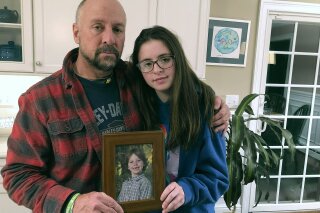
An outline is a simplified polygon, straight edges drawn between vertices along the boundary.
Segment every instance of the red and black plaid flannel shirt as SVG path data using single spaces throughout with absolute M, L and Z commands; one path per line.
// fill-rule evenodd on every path
M 3 184 L 9 195 L 15 202 L 30 208 L 35 212 L 60 212 L 63 205 L 69 195 L 75 191 L 82 193 L 101 190 L 101 166 L 102 138 L 99 132 L 92 109 L 81 84 L 74 74 L 73 66 L 78 54 L 78 49 L 74 49 L 66 56 L 62 69 L 34 85 L 19 97 L 19 111 L 16 117 L 11 135 L 9 137 L 6 164 L 1 172 L 3 177 Z M 139 130 L 140 121 L 129 85 L 130 76 L 130 70 L 125 62 L 120 61 L 114 71 L 118 82 L 123 109 L 124 121 L 127 131 Z

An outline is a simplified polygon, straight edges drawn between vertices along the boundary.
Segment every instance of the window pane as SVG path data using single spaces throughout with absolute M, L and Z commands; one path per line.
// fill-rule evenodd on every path
M 320 116 L 320 88 L 316 89 L 316 94 L 315 103 L 313 115 L 316 116 Z
M 309 202 L 320 201 L 320 177 L 316 178 L 306 178 L 305 183 L 305 185 L 303 199 L 304 202 Z
M 302 175 L 303 173 L 305 158 L 305 154 L 306 150 L 304 149 L 296 149 L 296 151 L 294 155 L 292 156 L 288 150 L 289 149 L 285 149 L 284 151 L 282 169 L 282 175 Z
M 310 146 L 320 146 L 320 119 L 313 119 L 312 124 L 311 131 Z
M 290 60 L 291 56 L 284 54 L 270 54 L 270 57 L 275 57 L 274 59 L 270 60 L 270 62 L 268 66 L 267 77 L 267 83 L 287 84 L 288 82 L 289 71 L 290 65 Z
M 268 183 L 267 179 L 262 179 L 260 180 L 261 184 L 260 184 L 262 192 L 263 192 L 262 197 L 260 201 L 260 203 L 276 203 L 276 201 L 277 185 L 278 179 L 270 178 Z M 268 200 L 265 200 L 264 197 L 265 193 L 268 192 L 269 189 L 269 195 Z M 255 203 L 257 201 L 259 194 L 258 190 L 256 190 L 256 194 L 255 199 L 256 199 Z
M 265 94 L 269 95 L 265 98 L 264 110 L 264 114 L 280 114 L 284 115 L 285 111 L 286 102 L 287 96 L 286 98 L 287 92 L 287 88 L 283 87 L 267 87 L 266 90 Z
M 307 144 L 308 131 L 309 123 L 309 119 L 303 118 L 289 118 L 287 121 L 287 125 L 286 129 L 290 131 L 293 137 L 293 138 L 295 145 L 304 146 L 308 145 Z
M 306 174 L 309 175 L 316 175 L 320 174 L 320 149 L 310 149 L 309 152 L 308 156 L 307 167 Z
M 311 52 L 315 53 L 318 52 L 319 41 L 320 33 L 320 27 L 319 23 L 307 23 L 299 22 L 298 25 L 296 43 L 296 47 L 295 51 L 298 52 Z
M 279 163 L 277 166 L 273 164 L 272 165 L 271 169 L 270 167 L 269 175 L 278 175 L 279 173 Z M 272 149 L 272 150 L 276 155 L 280 157 L 281 155 L 281 150 L 279 149 Z M 259 161 L 259 165 L 262 166 L 265 166 L 263 165 L 262 165 L 262 161 Z M 261 156 L 262 155 L 258 156 L 261 157 Z
M 281 146 L 281 141 L 279 141 L 279 140 L 273 131 L 268 125 L 265 131 L 261 133 L 262 138 L 264 139 L 269 146 Z M 280 130 L 276 129 L 276 132 L 280 134 L 281 134 Z M 280 124 L 283 128 L 283 121 L 280 121 Z
M 299 202 L 300 198 L 301 191 L 302 179 L 300 178 L 282 178 L 280 183 L 279 202 L 280 203 Z
M 292 78 L 292 84 L 303 84 L 312 85 L 314 84 L 317 58 L 316 56 L 296 55 L 294 57 L 293 69 Z
M 273 20 L 272 25 L 270 43 L 270 50 L 279 51 L 291 51 L 292 49 L 292 44 L 294 32 L 294 22 L 283 21 Z
M 318 77 L 317 84 L 320 85 L 320 73 L 318 73 Z M 319 70 L 320 68 L 320 63 L 319 65 Z
M 292 88 L 290 94 L 289 106 L 288 115 L 306 116 L 310 115 L 310 108 L 312 101 L 313 89 L 311 88 Z

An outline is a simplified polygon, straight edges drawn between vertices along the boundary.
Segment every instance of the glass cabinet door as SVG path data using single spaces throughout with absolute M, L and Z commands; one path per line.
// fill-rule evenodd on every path
M 32 56 L 33 58 L 32 49 L 32 15 L 31 0 L 1 0 L 0 3 L 0 71 L 32 71 Z
M 0 28 L 1 32 L 0 41 L 0 61 L 22 61 L 22 50 L 21 46 L 22 42 L 21 31 L 21 4 L 20 0 L 12 0 L 8 1 L 0 1 Z

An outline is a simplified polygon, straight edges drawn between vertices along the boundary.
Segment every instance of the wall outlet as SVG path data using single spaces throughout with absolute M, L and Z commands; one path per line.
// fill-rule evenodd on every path
M 232 109 L 232 108 L 236 108 L 239 104 L 239 95 L 226 95 L 226 103 L 228 106 L 228 107 Z

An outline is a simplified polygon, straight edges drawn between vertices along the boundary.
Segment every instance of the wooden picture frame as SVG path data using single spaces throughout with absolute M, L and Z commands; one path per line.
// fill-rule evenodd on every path
M 165 187 L 165 174 L 164 151 L 164 139 L 163 132 L 159 130 L 160 131 L 144 131 L 103 134 L 102 166 L 102 190 L 108 195 L 112 197 L 119 202 L 125 212 L 142 212 L 162 209 L 161 208 L 160 196 Z M 131 177 L 126 160 L 128 157 L 128 153 L 131 153 L 132 149 L 137 149 L 142 150 L 148 162 L 142 175 L 149 180 L 152 186 L 151 197 L 140 200 L 141 199 L 126 201 L 118 201 L 122 184 L 124 184 L 125 180 L 129 181 Z

